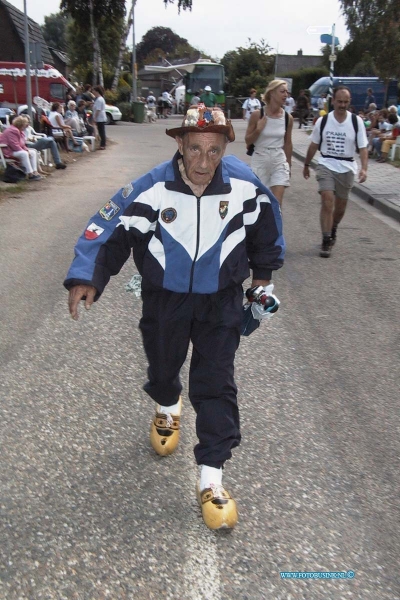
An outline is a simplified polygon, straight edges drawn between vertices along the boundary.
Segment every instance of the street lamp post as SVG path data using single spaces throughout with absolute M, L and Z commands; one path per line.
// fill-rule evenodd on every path
M 333 24 L 332 29 L 332 35 L 324 34 L 320 36 L 320 41 L 325 44 L 330 44 L 331 48 L 331 53 L 329 57 L 330 63 L 330 81 L 329 92 L 328 103 L 329 105 L 333 96 L 333 85 L 334 67 L 334 63 L 337 57 L 335 53 L 335 47 L 339 45 L 339 40 L 335 36 L 335 24 Z
M 32 123 L 33 122 L 32 115 L 32 96 L 31 83 L 30 60 L 29 33 L 28 23 L 27 6 L 26 0 L 24 0 L 24 22 L 25 44 L 25 52 L 26 74 L 26 90 L 28 110 L 28 114 Z
M 333 94 L 333 85 L 334 67 L 334 63 L 336 59 L 335 50 L 335 24 L 333 24 L 332 29 L 332 33 L 331 54 L 329 58 L 330 58 L 330 75 L 329 102 L 330 103 L 332 102 Z
M 136 0 L 132 4 L 132 45 L 133 43 L 132 50 L 132 101 L 137 101 L 137 91 L 136 68 L 136 55 L 135 32 L 135 24 L 134 11 Z

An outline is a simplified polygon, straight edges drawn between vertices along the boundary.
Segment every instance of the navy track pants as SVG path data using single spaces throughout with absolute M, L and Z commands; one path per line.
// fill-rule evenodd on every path
M 176 403 L 182 390 L 179 374 L 187 355 L 190 340 L 193 346 L 189 377 L 189 397 L 196 414 L 196 431 L 199 442 L 193 449 L 197 463 L 219 468 L 231 457 L 231 449 L 239 445 L 241 439 L 237 401 L 237 390 L 234 379 L 234 357 L 240 341 L 243 291 L 241 286 L 235 286 L 213 294 L 181 294 L 166 290 L 156 291 L 142 291 L 143 313 L 140 325 L 145 350 L 148 360 L 148 380 L 143 389 L 159 404 L 169 406 Z

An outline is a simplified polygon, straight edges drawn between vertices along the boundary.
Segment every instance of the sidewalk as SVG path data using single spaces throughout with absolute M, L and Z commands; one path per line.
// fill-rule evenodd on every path
M 395 219 L 400 222 L 400 170 L 389 164 L 383 163 L 377 163 L 375 160 L 369 159 L 368 164 L 368 172 L 367 181 L 363 184 L 355 183 L 352 191 L 359 197 L 380 210 L 385 214 Z M 293 155 L 303 162 L 310 142 L 310 137 L 304 129 L 298 129 L 298 122 L 295 119 L 292 138 L 293 142 Z M 312 167 L 318 163 L 315 158 L 312 160 Z M 318 153 L 314 156 L 318 157 Z

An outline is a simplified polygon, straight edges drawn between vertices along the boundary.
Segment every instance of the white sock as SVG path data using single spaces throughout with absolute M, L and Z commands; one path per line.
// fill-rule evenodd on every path
M 222 468 L 215 468 L 204 465 L 201 465 L 200 484 L 200 491 L 210 487 L 210 484 L 218 485 L 222 485 Z
M 159 405 L 158 409 L 157 411 L 164 414 L 180 415 L 181 409 L 179 401 L 175 404 L 170 406 L 165 406 Z

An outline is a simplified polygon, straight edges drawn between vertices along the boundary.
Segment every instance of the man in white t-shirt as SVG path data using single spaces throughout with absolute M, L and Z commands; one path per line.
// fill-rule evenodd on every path
M 321 196 L 321 208 L 320 219 L 323 239 L 320 253 L 321 257 L 328 258 L 336 239 L 337 228 L 345 213 L 348 197 L 354 183 L 354 178 L 358 171 L 358 165 L 354 158 L 358 148 L 362 167 L 358 175 L 358 181 L 363 184 L 367 177 L 368 153 L 368 143 L 364 124 L 361 118 L 347 111 L 351 101 L 350 90 L 343 86 L 334 89 L 333 100 L 334 111 L 324 117 L 320 117 L 316 123 L 311 138 L 311 142 L 306 156 L 303 173 L 304 178 L 308 179 L 310 175 L 309 166 L 317 150 L 321 152 L 316 170 L 316 176 L 319 186 L 319 192 Z M 321 124 L 324 126 L 321 135 Z
M 287 98 L 286 98 L 284 107 L 285 111 L 289 114 L 292 114 L 293 108 L 295 105 L 296 104 L 295 101 L 289 92 L 288 93 Z
M 244 102 L 242 106 L 243 114 L 243 120 L 249 120 L 251 115 L 255 110 L 259 110 L 261 107 L 261 102 L 256 98 L 257 90 L 253 88 L 250 91 L 250 96 Z

